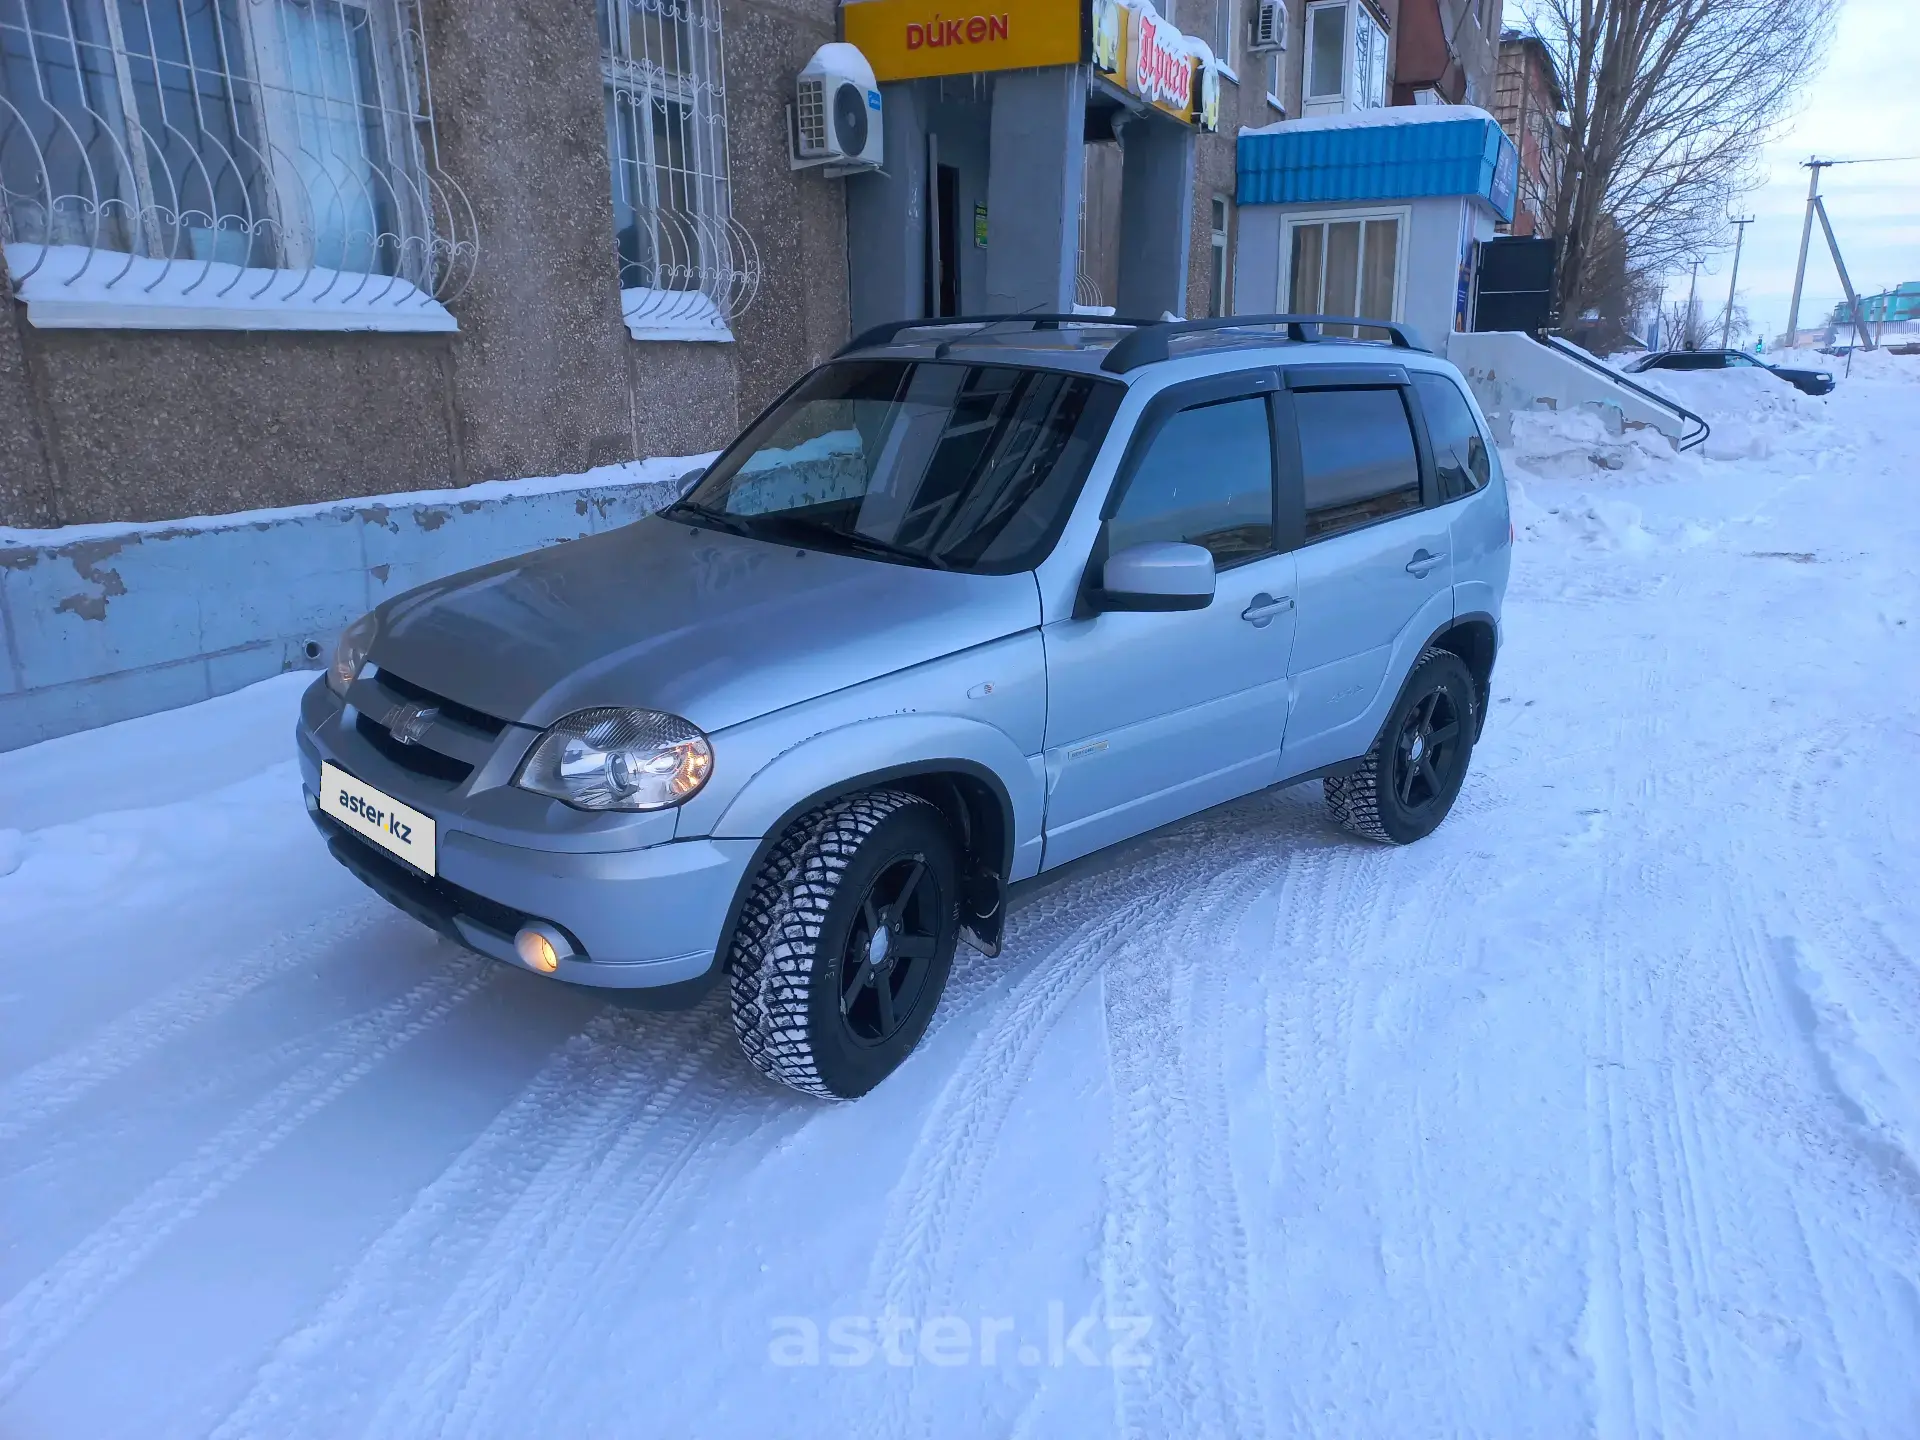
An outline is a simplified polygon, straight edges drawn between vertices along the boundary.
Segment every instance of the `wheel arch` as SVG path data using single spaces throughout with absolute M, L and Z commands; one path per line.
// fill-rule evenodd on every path
M 1498 651 L 1498 625 L 1494 617 L 1484 612 L 1469 612 L 1455 616 L 1448 624 L 1437 629 L 1422 648 L 1439 648 L 1456 655 L 1466 666 L 1475 683 L 1480 704 L 1475 739 L 1483 731 L 1491 698 L 1490 692 L 1491 678 Z
M 739 917 L 767 855 L 796 822 L 813 810 L 864 791 L 886 788 L 914 793 L 938 808 L 953 831 L 962 856 L 963 937 L 990 955 L 998 953 L 1004 925 L 1008 880 L 1013 859 L 1016 825 L 1013 800 L 1003 779 L 986 764 L 959 756 L 917 760 L 871 770 L 835 781 L 792 804 L 766 829 L 736 887 L 719 936 L 714 965 L 716 973 L 725 964 Z

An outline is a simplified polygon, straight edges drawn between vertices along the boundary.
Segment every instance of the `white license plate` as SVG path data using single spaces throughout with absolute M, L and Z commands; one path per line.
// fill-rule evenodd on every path
M 356 779 L 332 763 L 322 763 L 319 803 L 324 813 L 430 876 L 437 874 L 435 827 L 433 818 Z

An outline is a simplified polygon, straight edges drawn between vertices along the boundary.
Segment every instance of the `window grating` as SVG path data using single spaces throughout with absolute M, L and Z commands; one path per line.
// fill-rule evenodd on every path
M 649 338 L 729 338 L 731 322 L 753 303 L 760 281 L 760 261 L 751 238 L 731 214 L 720 0 L 596 0 L 601 25 L 606 118 L 623 313 L 634 333 Z
M 437 304 L 462 290 L 478 257 L 472 212 L 460 187 L 440 170 L 418 0 L 0 0 L 0 233 L 17 286 L 38 278 L 41 294 L 69 290 L 101 300 L 206 307 L 299 307 L 367 314 L 429 310 L 451 325 Z

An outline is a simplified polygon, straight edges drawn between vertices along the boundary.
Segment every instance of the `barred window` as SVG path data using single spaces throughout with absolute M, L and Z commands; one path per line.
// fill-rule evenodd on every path
M 462 288 L 477 258 L 472 214 L 460 190 L 439 168 L 417 0 L 0 0 L 0 236 L 17 290 L 36 325 L 192 328 L 454 329 L 441 303 Z
M 720 0 L 596 0 L 602 33 L 605 110 L 623 314 L 635 339 L 731 340 L 731 322 L 753 302 L 760 281 L 759 258 L 750 237 L 731 215 Z

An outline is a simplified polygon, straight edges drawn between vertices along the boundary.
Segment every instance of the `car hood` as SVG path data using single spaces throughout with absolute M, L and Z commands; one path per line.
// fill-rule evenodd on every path
M 1038 625 L 1041 612 L 1032 574 L 981 576 L 794 548 L 651 517 L 620 529 L 551 547 L 435 581 L 382 604 L 372 663 L 442 696 L 501 718 L 542 727 L 582 707 L 618 705 L 674 712 L 711 733 L 774 710 Z

